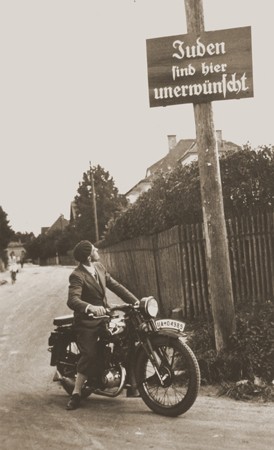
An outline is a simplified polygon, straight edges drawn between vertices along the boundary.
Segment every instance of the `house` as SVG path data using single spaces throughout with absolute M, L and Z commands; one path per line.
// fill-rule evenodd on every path
M 147 169 L 145 178 L 141 180 L 125 194 L 130 203 L 134 203 L 140 195 L 150 189 L 153 180 L 158 173 L 163 172 L 165 173 L 175 168 L 178 163 L 186 165 L 198 159 L 197 143 L 195 139 L 183 139 L 178 142 L 177 141 L 176 135 L 168 135 L 168 151 L 167 155 L 149 167 Z M 241 149 L 241 147 L 234 143 L 223 140 L 222 134 L 222 130 L 216 130 L 216 138 L 219 156 L 220 155 L 230 151 L 237 151 Z
M 228 152 L 232 152 L 240 150 L 241 148 L 240 146 L 232 142 L 223 140 L 222 134 L 222 130 L 216 130 L 216 138 L 218 150 L 218 153 L 220 156 Z M 179 159 L 182 165 L 190 164 L 192 162 L 198 159 L 198 158 L 197 144 L 195 140 L 193 143 L 188 149 Z
M 11 241 L 8 245 L 6 249 L 7 254 L 8 256 L 13 252 L 17 260 L 19 260 L 26 255 L 26 251 L 23 244 L 22 245 L 21 240 L 18 241 Z
M 61 214 L 57 220 L 49 227 L 42 227 L 41 230 L 41 234 L 47 235 L 51 233 L 52 232 L 59 230 L 62 231 L 68 226 L 69 222 L 67 219 L 65 219 L 63 214 Z
M 141 180 L 132 188 L 125 194 L 126 197 L 130 203 L 134 203 L 140 195 L 150 189 L 152 180 L 152 178 L 151 176 L 147 176 L 147 177 Z

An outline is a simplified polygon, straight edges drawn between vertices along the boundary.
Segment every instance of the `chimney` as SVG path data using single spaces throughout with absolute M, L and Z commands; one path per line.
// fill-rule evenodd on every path
M 169 153 L 172 149 L 173 151 L 173 149 L 176 145 L 177 144 L 176 135 L 168 135 L 167 138 L 168 136 L 168 141 Z
M 216 134 L 217 146 L 219 148 L 223 146 L 222 130 L 216 130 Z

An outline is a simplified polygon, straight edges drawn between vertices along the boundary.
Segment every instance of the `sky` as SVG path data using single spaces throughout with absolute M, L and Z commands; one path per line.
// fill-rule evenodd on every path
M 0 49 L 1 59 L 0 104 L 0 205 L 6 213 L 10 225 L 15 232 L 33 232 L 37 237 L 42 227 L 51 226 L 62 213 L 69 220 L 70 204 L 76 194 L 84 172 L 98 164 L 111 174 L 120 193 L 124 194 L 143 178 L 148 167 L 166 155 L 168 151 L 168 135 L 175 133 L 177 140 L 195 138 L 193 104 L 186 104 L 149 108 L 146 39 L 187 34 L 184 0 L 0 0 Z M 272 29 L 273 25 L 272 0 L 203 0 L 205 31 L 251 26 L 252 48 L 254 98 L 217 101 L 212 102 L 215 129 L 222 130 L 224 139 L 242 146 L 248 142 L 253 146 L 274 144 L 273 107 L 274 102 Z

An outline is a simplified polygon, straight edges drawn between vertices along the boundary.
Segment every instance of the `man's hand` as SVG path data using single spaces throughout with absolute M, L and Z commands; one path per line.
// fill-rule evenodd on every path
M 86 310 L 87 314 L 91 313 L 95 316 L 101 316 L 106 314 L 106 309 L 102 306 L 97 306 L 89 304 Z

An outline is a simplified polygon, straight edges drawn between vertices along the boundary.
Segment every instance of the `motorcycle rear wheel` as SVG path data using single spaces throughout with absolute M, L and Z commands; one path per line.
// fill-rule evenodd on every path
M 74 388 L 77 370 L 77 363 L 80 355 L 78 347 L 75 341 L 68 339 L 62 343 L 60 350 L 59 357 L 56 366 L 58 371 L 62 377 L 60 382 L 64 390 L 70 395 L 72 394 Z M 90 396 L 93 390 L 88 387 L 84 385 L 82 389 L 81 396 L 82 398 L 86 398 Z
M 160 363 L 160 371 L 165 377 L 164 385 L 162 385 L 149 358 L 145 351 L 141 349 L 136 365 L 136 376 L 139 393 L 147 406 L 156 413 L 166 416 L 175 417 L 184 413 L 190 409 L 197 397 L 200 384 L 200 372 L 198 363 L 194 354 L 190 348 L 179 337 L 163 336 L 158 335 L 151 338 L 150 339 L 156 357 Z

